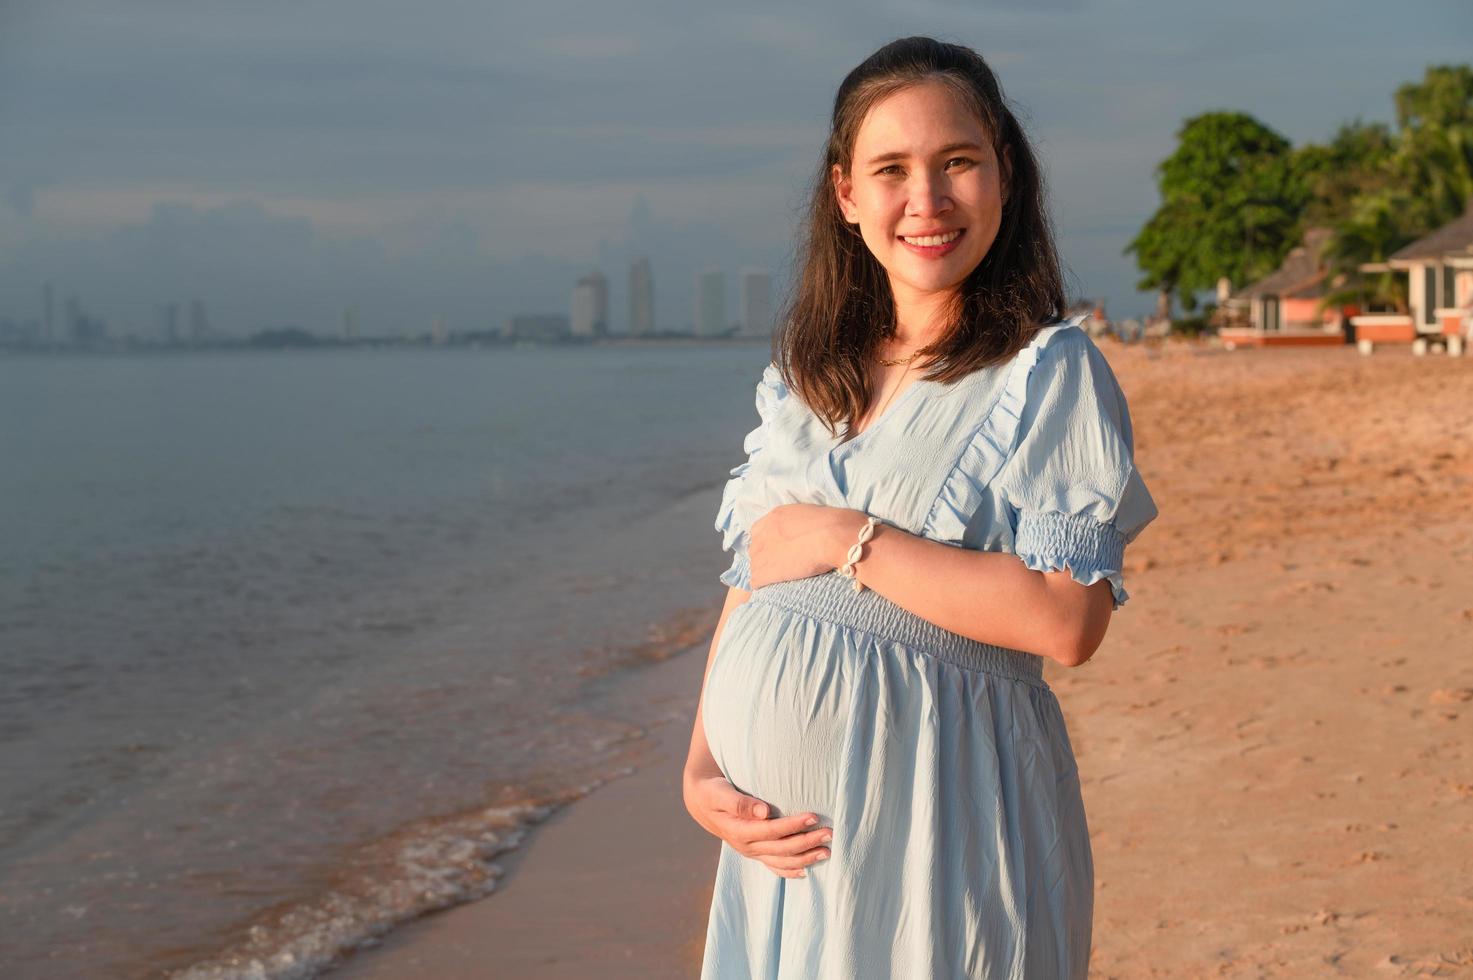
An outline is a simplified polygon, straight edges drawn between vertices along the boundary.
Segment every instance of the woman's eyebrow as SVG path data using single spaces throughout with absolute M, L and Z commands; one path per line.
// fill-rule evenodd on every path
M 957 142 L 941 147 L 936 153 L 947 153 L 959 150 L 971 150 L 975 152 L 981 152 L 981 146 L 971 142 Z M 867 161 L 866 166 L 871 166 L 877 163 L 895 159 L 903 159 L 909 156 L 905 151 L 894 151 L 872 157 Z

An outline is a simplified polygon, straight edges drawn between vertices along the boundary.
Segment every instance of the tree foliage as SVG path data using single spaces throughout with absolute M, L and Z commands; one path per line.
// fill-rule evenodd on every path
M 1357 120 L 1340 127 L 1328 145 L 1309 144 L 1295 151 L 1295 167 L 1305 184 L 1307 198 L 1302 218 L 1305 227 L 1332 226 L 1344 219 L 1354 210 L 1356 198 L 1367 192 L 1392 189 L 1396 182 L 1390 166 L 1397 149 L 1396 138 L 1389 127 L 1382 123 L 1367 123 Z
M 1407 277 L 1390 272 L 1362 273 L 1362 266 L 1382 263 L 1396 250 L 1459 216 L 1473 196 L 1473 66 L 1429 66 L 1421 82 L 1403 84 L 1395 93 L 1397 130 L 1388 149 L 1374 147 L 1348 168 L 1344 184 L 1351 192 L 1346 206 L 1332 215 L 1335 234 L 1327 254 L 1339 286 L 1326 298 L 1327 302 L 1407 308 Z
M 1460 215 L 1473 197 L 1473 65 L 1429 66 L 1420 82 L 1402 84 L 1395 93 L 1396 128 L 1358 120 L 1342 125 L 1327 145 L 1309 144 L 1293 150 L 1281 135 L 1244 113 L 1214 111 L 1187 120 L 1178 133 L 1178 148 L 1156 168 L 1162 204 L 1125 250 L 1135 253 L 1142 276 L 1138 287 L 1178 295 L 1187 309 L 1195 309 L 1194 293 L 1211 289 L 1222 275 L 1239 288 L 1271 272 L 1308 227 L 1331 227 L 1334 232 L 1326 253 L 1339 284 L 1326 301 L 1387 304 L 1406 308 L 1405 276 L 1361 273 L 1362 265 L 1384 262 L 1397 249 Z
M 1422 82 L 1402 85 L 1394 94 L 1400 137 L 1394 164 L 1399 176 L 1407 182 L 1417 203 L 1419 223 L 1428 231 L 1459 216 L 1473 193 L 1473 65 L 1428 67 Z
M 1143 275 L 1138 288 L 1163 290 L 1178 295 L 1187 309 L 1195 309 L 1195 294 L 1212 289 L 1223 275 L 1236 282 L 1259 277 L 1274 269 L 1292 244 L 1305 196 L 1304 183 L 1296 171 L 1289 141 L 1251 116 L 1234 112 L 1210 112 L 1187 120 L 1178 133 L 1178 149 L 1156 169 L 1162 204 L 1125 251 L 1135 253 Z

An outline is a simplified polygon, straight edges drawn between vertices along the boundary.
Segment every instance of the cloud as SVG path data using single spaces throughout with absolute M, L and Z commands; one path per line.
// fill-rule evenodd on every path
M 234 300 L 238 322 L 319 318 L 360 285 L 406 274 L 419 283 L 383 300 L 407 320 L 452 297 L 466 311 L 562 307 L 571 279 L 594 263 L 621 261 L 630 209 L 642 193 L 659 232 L 651 248 L 665 316 L 683 321 L 684 261 L 777 265 L 785 259 L 838 81 L 875 47 L 895 37 L 924 32 L 976 46 L 993 63 L 1037 140 L 1052 182 L 1062 241 L 1087 290 L 1135 304 L 1134 273 L 1100 229 L 1139 226 L 1156 204 L 1151 173 L 1183 117 L 1219 104 L 1243 108 L 1296 139 L 1326 138 L 1344 118 L 1387 118 L 1392 90 L 1434 60 L 1465 61 L 1451 13 L 1427 14 L 1434 29 L 1399 42 L 1400 15 L 1382 5 L 1309 2 L 1288 8 L 1262 0 L 1213 9 L 1160 0 L 955 2 L 819 0 L 798 7 L 769 0 L 703 11 L 669 0 L 612 5 L 566 0 L 542 5 L 430 0 L 413 8 L 383 0 L 317 0 L 313 4 L 148 0 L 123 9 L 103 0 L 13 0 L 0 20 L 0 188 L 13 221 L 0 231 L 0 264 L 53 255 L 82 264 L 47 274 L 111 282 L 97 244 L 139 246 L 141 234 L 196 235 L 225 250 L 257 287 L 268 273 L 292 285 L 303 278 L 293 267 L 238 250 L 243 236 L 288 236 L 292 219 L 309 223 L 299 259 L 330 279 L 323 287 L 258 288 L 254 301 Z M 468 230 L 476 237 L 475 264 L 443 263 L 466 280 L 415 264 L 417 249 Z M 124 263 L 156 293 L 193 290 L 172 265 L 150 270 L 131 258 Z M 187 205 L 192 212 L 152 211 L 160 203 Z M 486 266 L 521 274 L 487 279 Z M 87 291 L 125 295 L 122 284 Z
M 8 207 L 18 216 L 22 218 L 30 218 L 34 211 L 36 195 L 36 185 L 29 181 L 16 181 L 5 191 L 4 200 Z
M 562 58 L 594 59 L 631 58 L 640 53 L 642 46 L 639 38 L 631 34 L 571 34 L 542 38 L 535 41 L 534 46 L 545 53 Z

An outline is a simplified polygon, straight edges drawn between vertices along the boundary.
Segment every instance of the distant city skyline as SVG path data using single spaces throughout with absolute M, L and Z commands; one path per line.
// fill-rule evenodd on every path
M 455 6 L 432 0 L 410 11 L 330 0 L 292 9 L 141 4 L 120 20 L 103 0 L 13 0 L 0 16 L 0 320 L 61 324 L 68 296 L 116 335 L 158 333 L 162 305 L 178 302 L 176 329 L 188 332 L 190 302 L 204 304 L 211 333 L 237 337 L 285 325 L 341 337 L 348 308 L 358 337 L 494 329 L 522 311 L 570 312 L 569 289 L 592 268 L 608 276 L 608 331 L 626 334 L 635 316 L 630 264 L 646 256 L 654 275 L 649 322 L 657 328 L 694 323 L 699 270 L 713 264 L 728 271 L 728 308 L 742 267 L 770 269 L 773 309 L 786 297 L 798 228 L 838 81 L 876 46 L 903 34 L 928 33 L 977 47 L 993 65 L 1039 149 L 1072 296 L 1100 298 L 1115 319 L 1149 311 L 1132 259 L 1120 252 L 1157 205 L 1153 173 L 1185 117 L 1223 107 L 1251 113 L 1296 143 L 1327 140 L 1344 121 L 1392 119 L 1395 87 L 1421 77 L 1427 64 L 1466 62 L 1473 12 L 1466 4 L 1424 4 L 1410 30 L 1405 11 L 1370 2 L 1186 6 L 1162 0 L 1006 0 L 986 6 L 818 3 L 797 8 L 763 2 L 674 18 L 663 5 Z
M 545 341 L 618 337 L 770 337 L 774 327 L 770 270 L 746 267 L 737 272 L 737 320 L 728 317 L 726 270 L 710 266 L 698 274 L 695 320 L 676 324 L 660 324 L 653 319 L 654 272 L 650 259 L 640 256 L 629 265 L 629 320 L 625 331 L 611 328 L 609 277 L 600 268 L 585 273 L 572 285 L 568 314 L 528 311 L 507 316 L 501 324 L 468 331 L 452 330 L 442 315 L 432 319 L 427 336 L 434 345 L 444 344 L 457 334 Z M 211 329 L 207 304 L 196 298 L 187 303 L 187 330 L 183 321 L 185 305 L 172 299 L 158 306 L 156 330 L 143 332 L 110 330 L 106 320 L 85 313 L 76 294 L 67 295 L 64 318 L 59 327 L 54 316 L 55 287 L 49 282 L 42 286 L 42 316 L 37 320 L 0 315 L 0 349 L 53 349 L 131 346 L 202 346 L 231 340 Z M 248 336 L 282 331 L 350 345 L 370 339 L 359 334 L 357 307 L 344 307 L 335 332 L 319 332 L 294 325 L 255 329 Z M 402 339 L 425 331 L 408 331 L 397 335 Z

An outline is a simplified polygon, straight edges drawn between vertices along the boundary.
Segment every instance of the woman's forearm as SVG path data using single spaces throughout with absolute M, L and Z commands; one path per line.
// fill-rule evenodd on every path
M 859 582 L 905 609 L 945 629 L 982 642 L 1041 655 L 1073 667 L 1088 659 L 1104 637 L 1113 603 L 1108 580 L 1085 588 L 1063 571 L 1045 573 L 1030 569 L 1014 555 L 966 549 L 908 534 L 901 529 L 882 525 L 863 549 L 863 559 L 855 566 Z M 865 514 L 850 510 L 836 525 L 830 552 L 838 568 L 864 522 Z
M 685 776 L 687 780 L 694 776 L 721 775 L 720 770 L 710 752 L 705 733 L 702 714 L 705 684 L 728 617 L 733 610 L 750 598 L 750 592 L 734 587 L 729 587 L 726 599 L 711 641 L 696 712 L 688 757 L 685 767 Z

